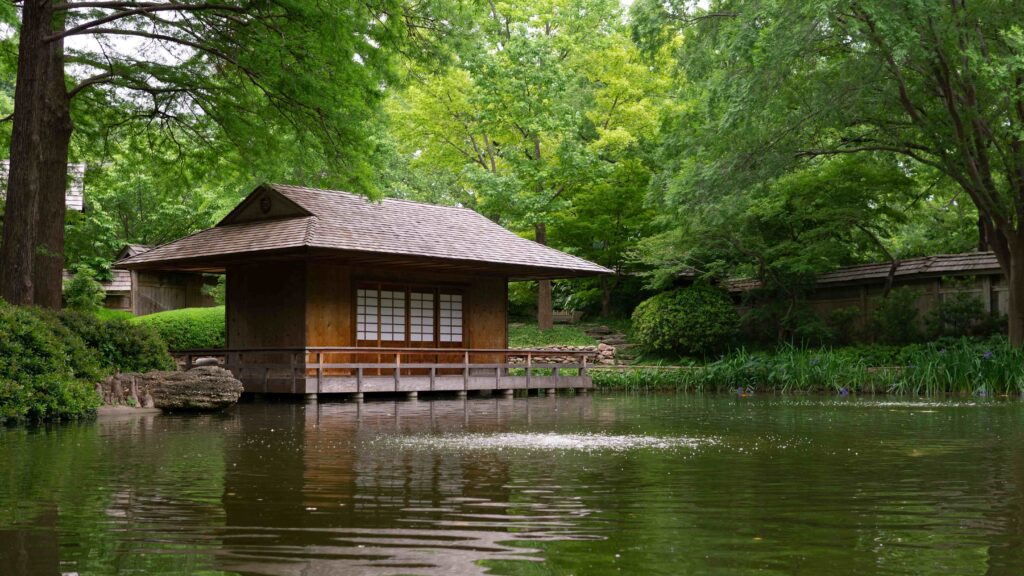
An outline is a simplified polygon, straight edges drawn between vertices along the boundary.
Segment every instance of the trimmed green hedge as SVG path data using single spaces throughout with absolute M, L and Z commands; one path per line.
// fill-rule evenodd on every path
M 158 333 L 167 344 L 170 350 L 178 350 L 212 348 L 221 348 L 225 346 L 225 306 L 218 307 L 190 308 L 167 311 L 134 318 L 132 322 L 138 325 L 150 327 Z
M 167 353 L 165 344 L 154 331 L 122 321 L 104 321 L 89 313 L 68 311 L 60 313 L 31 307 L 14 307 L 0 301 L 0 422 L 53 420 L 77 417 L 92 412 L 101 402 L 95 386 L 100 379 L 116 371 L 142 371 L 173 368 L 173 361 Z
M 731 300 L 724 292 L 712 287 L 698 284 L 688 288 L 661 293 L 641 303 L 633 312 L 633 333 L 639 344 L 652 351 L 690 356 L 703 356 L 725 350 L 736 340 L 740 331 L 740 319 Z

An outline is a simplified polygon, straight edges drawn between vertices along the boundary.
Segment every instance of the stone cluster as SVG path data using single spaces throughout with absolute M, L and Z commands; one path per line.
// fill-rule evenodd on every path
M 555 352 L 590 352 L 588 363 L 602 364 L 606 365 L 615 363 L 615 347 L 600 342 L 597 346 L 584 346 L 554 345 L 536 348 L 536 350 Z M 549 356 L 533 355 L 532 362 L 536 364 L 571 364 L 579 361 L 579 356 L 566 354 Z M 526 357 L 517 357 L 508 359 L 511 364 L 526 364 Z
M 114 374 L 96 385 L 105 405 L 112 406 L 129 406 L 143 408 L 156 408 L 164 410 L 220 410 L 237 402 L 243 390 L 242 384 L 227 370 L 212 366 L 205 366 L 183 371 Z

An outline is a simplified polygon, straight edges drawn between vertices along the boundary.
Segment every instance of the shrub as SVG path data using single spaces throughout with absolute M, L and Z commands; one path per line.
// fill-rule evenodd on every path
M 127 372 L 143 372 L 153 370 L 174 370 L 174 363 L 167 350 L 167 344 L 151 326 L 133 324 L 123 319 L 104 320 L 92 314 L 73 311 L 66 311 L 60 315 L 61 322 L 97 353 L 101 368 L 108 373 L 116 371 Z
M 847 345 L 857 340 L 858 330 L 857 322 L 860 318 L 862 313 L 860 307 L 856 306 L 849 306 L 835 309 L 829 312 L 826 322 L 833 332 L 835 337 L 834 340 L 837 344 Z
M 891 291 L 887 297 L 878 299 L 872 317 L 872 323 L 875 339 L 881 343 L 901 345 L 910 343 L 920 340 L 921 336 L 918 320 L 919 311 L 916 304 L 921 295 L 920 290 L 903 287 L 898 289 Z
M 94 311 L 102 308 L 105 296 L 105 292 L 101 284 L 96 279 L 95 274 L 90 268 L 80 268 L 73 277 L 65 282 L 63 294 L 66 308 L 74 310 L 87 311 Z
M 167 311 L 134 318 L 131 322 L 136 325 L 147 326 L 156 331 L 171 350 L 178 350 L 212 348 L 221 348 L 225 346 L 225 307 L 220 306 L 204 308 L 190 308 Z
M 957 291 L 944 298 L 926 315 L 925 322 L 930 336 L 935 337 L 949 336 L 956 337 L 967 336 L 973 328 L 978 327 L 985 323 L 986 314 L 981 300 L 975 295 L 965 291 Z
M 93 384 L 100 373 L 98 361 L 82 340 L 62 326 L 52 313 L 32 308 L 12 307 L 0 301 L 0 421 L 56 419 L 81 415 L 94 410 L 100 401 Z
M 142 371 L 173 368 L 173 362 L 162 339 L 150 328 L 131 324 L 124 320 L 104 320 L 91 313 L 70 310 L 59 312 L 27 307 L 12 307 L 0 301 L 0 423 L 12 420 L 48 420 L 79 416 L 95 409 L 100 400 L 95 388 L 96 382 L 115 371 Z
M 633 313 L 633 332 L 639 344 L 653 351 L 690 355 L 705 355 L 721 351 L 728 347 L 739 334 L 740 320 L 733 304 L 726 294 L 714 288 L 704 285 L 696 285 L 692 287 L 659 294 L 641 303 Z

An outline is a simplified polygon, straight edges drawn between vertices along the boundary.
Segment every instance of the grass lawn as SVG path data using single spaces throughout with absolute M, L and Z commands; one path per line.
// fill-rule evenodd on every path
M 101 319 L 106 320 L 127 320 L 133 318 L 133 314 L 129 311 L 123 310 L 116 310 L 105 308 L 101 308 L 96 311 L 96 316 Z
M 535 324 L 509 323 L 509 347 L 514 348 L 534 348 L 555 345 L 568 345 L 577 346 L 596 345 L 597 341 L 586 334 L 584 327 L 577 325 L 556 325 L 549 331 L 540 331 Z

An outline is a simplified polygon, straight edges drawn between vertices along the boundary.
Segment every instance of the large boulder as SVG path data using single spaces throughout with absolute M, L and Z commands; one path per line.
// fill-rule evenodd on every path
M 98 385 L 105 404 L 115 406 L 133 406 L 166 410 L 220 410 L 237 402 L 243 390 L 243 386 L 227 369 L 211 366 L 202 366 L 187 371 L 165 372 L 156 371 L 140 374 L 116 374 Z

